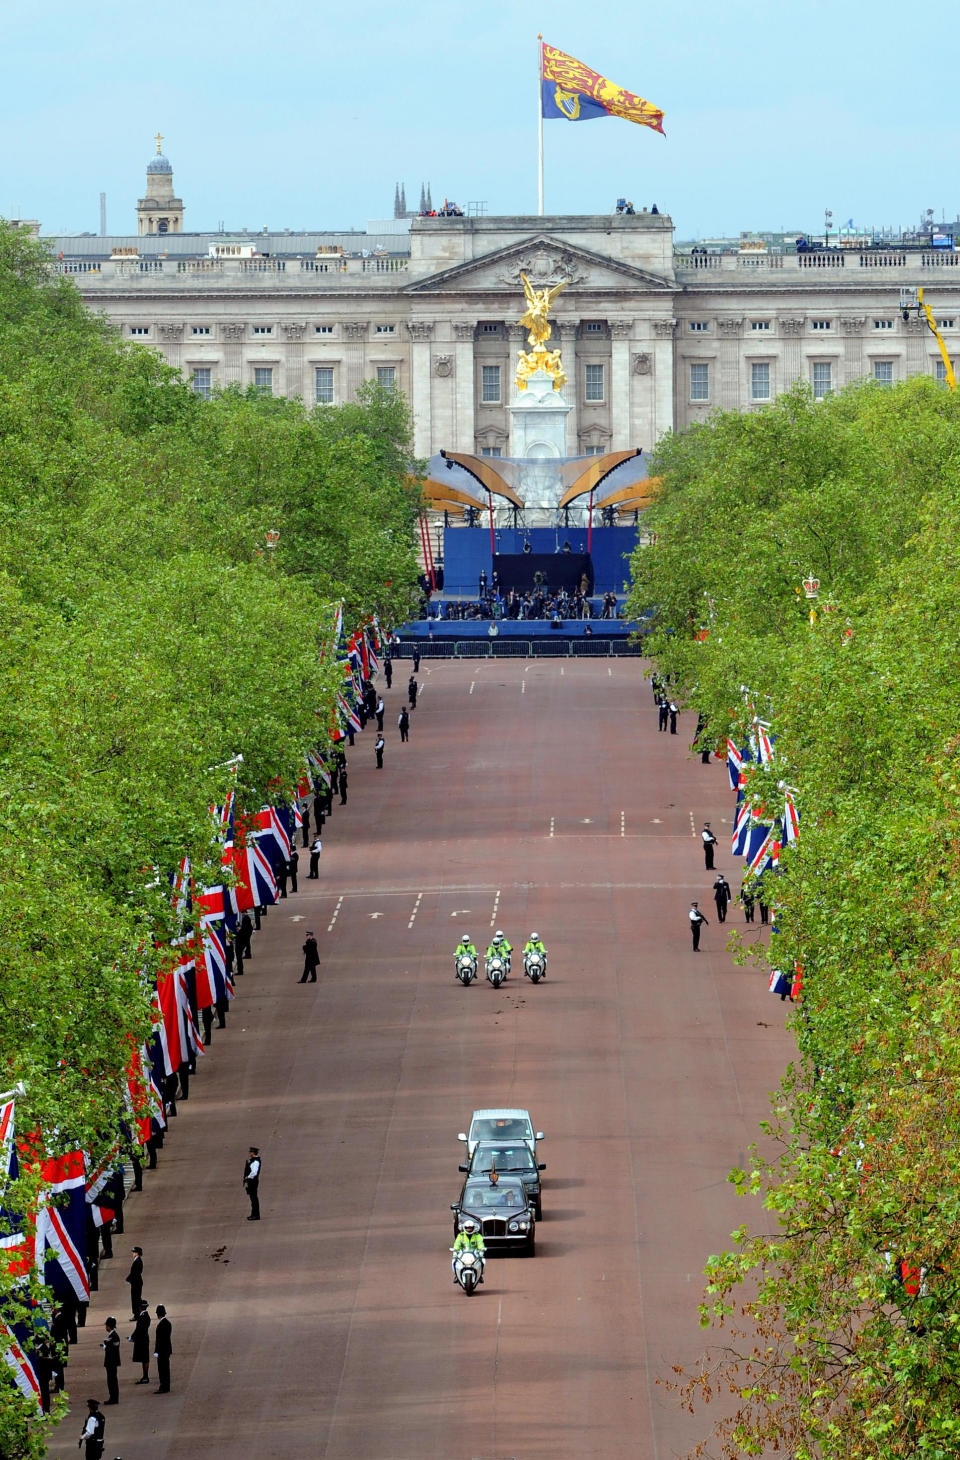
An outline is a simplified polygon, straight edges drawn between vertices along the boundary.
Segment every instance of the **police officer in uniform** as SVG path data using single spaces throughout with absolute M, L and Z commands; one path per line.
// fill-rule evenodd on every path
M 260 1221 L 260 1213 L 258 1193 L 261 1163 L 259 1153 L 259 1148 L 250 1147 L 248 1157 L 245 1163 L 242 1181 L 244 1189 L 248 1196 L 251 1209 L 247 1221 Z

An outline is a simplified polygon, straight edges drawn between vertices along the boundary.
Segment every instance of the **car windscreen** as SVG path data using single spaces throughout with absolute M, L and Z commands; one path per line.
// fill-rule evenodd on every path
M 502 1172 L 535 1170 L 536 1162 L 527 1144 L 520 1143 L 509 1145 L 480 1146 L 474 1159 L 476 1170 L 487 1172 L 494 1168 Z
M 474 1121 L 471 1127 L 470 1137 L 473 1142 L 524 1141 L 533 1139 L 533 1131 L 529 1121 L 523 1118 L 508 1117 L 506 1118 L 481 1118 Z
M 510 1186 L 496 1185 L 485 1182 L 468 1182 L 462 1202 L 463 1208 L 472 1212 L 492 1212 L 517 1209 L 525 1205 L 525 1200 L 521 1198 L 515 1188 Z

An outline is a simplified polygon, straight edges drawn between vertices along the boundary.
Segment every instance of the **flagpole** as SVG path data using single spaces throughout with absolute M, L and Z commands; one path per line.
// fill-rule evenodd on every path
M 538 216 L 544 216 L 544 166 L 543 133 L 542 88 L 543 62 L 543 40 L 542 33 L 538 35 L 538 81 L 537 85 L 538 123 Z

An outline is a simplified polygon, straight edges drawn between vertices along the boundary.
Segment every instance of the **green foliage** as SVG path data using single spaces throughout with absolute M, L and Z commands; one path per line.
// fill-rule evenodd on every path
M 329 653 L 323 658 L 336 600 L 343 599 L 348 626 L 377 612 L 386 624 L 404 620 L 415 601 L 417 571 L 413 532 L 420 494 L 409 481 L 409 419 L 403 400 L 370 385 L 353 405 L 318 409 L 232 390 L 204 402 L 148 349 L 124 347 L 106 324 L 87 313 L 70 282 L 54 278 L 39 247 L 0 223 L 0 930 L 0 1088 L 27 1086 L 17 1106 L 18 1132 L 43 1128 L 101 1158 L 116 1129 L 130 1048 L 150 1031 L 148 979 L 156 959 L 153 943 L 171 933 L 165 878 L 187 854 L 202 881 L 211 859 L 209 807 L 228 788 L 223 763 L 240 753 L 240 804 L 259 807 L 277 783 L 290 788 L 302 773 L 304 750 L 325 739 L 340 673 Z M 0 1449 L 5 1454 L 42 1455 L 44 1425 L 24 1425 L 24 1408 L 4 1366 L 0 1371 Z M 8 1275 L 0 1272 L 0 1317 L 18 1301 Z M 266 533 L 280 533 L 277 547 L 266 548 Z
M 956 708 L 960 695 L 960 510 L 955 487 L 960 456 L 960 402 L 932 381 L 917 378 L 892 390 L 862 385 L 818 404 L 800 389 L 759 414 L 723 417 L 663 445 L 656 464 L 664 486 L 649 515 L 654 544 L 635 553 L 632 610 L 652 610 L 652 646 L 660 671 L 676 675 L 676 693 L 705 712 L 711 743 L 744 739 L 748 716 L 743 689 L 777 736 L 777 761 L 766 788 L 779 777 L 798 789 L 801 840 L 785 853 L 776 887 L 778 932 L 769 956 L 778 967 L 804 966 L 803 1000 L 793 1021 L 799 1054 L 775 1099 L 770 1153 L 731 1178 L 742 1192 L 760 1194 L 776 1221 L 772 1232 L 734 1234 L 735 1248 L 710 1259 L 702 1319 L 727 1342 L 679 1385 L 690 1405 L 733 1391 L 736 1407 L 716 1425 L 722 1453 L 730 1457 L 779 1450 L 804 1460 L 960 1454 L 960 1146 L 960 997 L 956 988 L 960 930 L 960 750 Z M 812 623 L 799 583 L 811 571 L 821 580 Z M 896 1281 L 900 1263 L 923 1272 L 916 1283 Z

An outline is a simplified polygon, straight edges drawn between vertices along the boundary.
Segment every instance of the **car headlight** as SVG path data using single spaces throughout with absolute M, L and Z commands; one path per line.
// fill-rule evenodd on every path
M 528 1230 L 529 1225 L 528 1221 L 524 1220 L 514 1225 L 519 1230 L 524 1231 Z
M 508 1226 L 508 1230 L 511 1232 L 517 1232 L 519 1229 L 519 1224 L 515 1221 L 511 1221 Z

